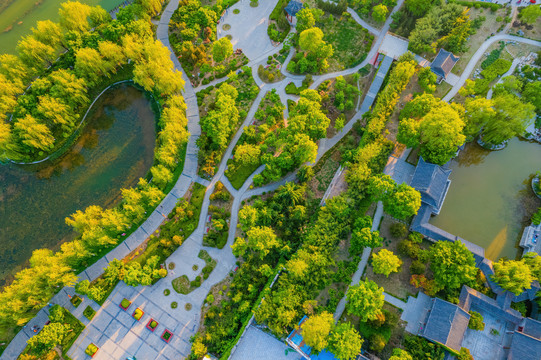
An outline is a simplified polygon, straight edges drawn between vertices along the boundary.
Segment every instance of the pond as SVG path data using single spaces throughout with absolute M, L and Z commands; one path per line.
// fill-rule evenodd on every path
M 126 83 L 105 92 L 96 102 L 88 115 L 87 124 L 78 140 L 69 151 L 57 160 L 29 166 L 0 165 L 0 279 L 4 279 L 12 271 L 27 260 L 34 249 L 45 247 L 55 248 L 60 242 L 74 238 L 75 234 L 64 222 L 65 218 L 76 211 L 93 204 L 108 207 L 118 202 L 121 188 L 134 186 L 140 177 L 144 177 L 152 165 L 156 136 L 156 124 L 151 102 L 143 92 Z
M 31 28 L 35 26 L 37 21 L 50 20 L 57 22 L 59 18 L 58 13 L 61 3 L 69 0 L 2 0 L 0 3 L 0 54 L 7 53 L 15 53 L 16 46 L 21 37 L 25 36 L 31 33 Z M 78 0 L 92 6 L 99 5 L 109 11 L 125 1 L 119 0 Z
M 432 218 L 430 222 L 440 228 L 485 248 L 485 257 L 494 260 L 503 257 L 514 259 L 522 254 L 518 245 L 524 226 L 529 224 L 531 214 L 541 204 L 531 189 L 530 182 L 536 171 L 541 170 L 541 145 L 513 138 L 503 151 L 488 151 L 471 142 L 451 164 L 451 184 L 440 214 Z

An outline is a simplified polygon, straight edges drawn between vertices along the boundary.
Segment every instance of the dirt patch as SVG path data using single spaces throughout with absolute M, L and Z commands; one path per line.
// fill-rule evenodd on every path
M 413 261 L 410 257 L 399 254 L 397 248 L 399 243 L 402 239 L 393 237 L 390 232 L 390 226 L 395 223 L 397 223 L 397 221 L 385 215 L 380 225 L 380 234 L 384 239 L 383 246 L 373 249 L 373 253 L 377 252 L 381 249 L 386 249 L 393 252 L 396 255 L 400 257 L 403 263 L 400 272 L 390 274 L 388 278 L 381 274 L 374 274 L 372 266 L 368 266 L 365 272 L 366 278 L 374 281 L 380 286 L 384 288 L 386 292 L 407 302 L 407 297 L 411 295 L 415 296 L 419 290 L 410 284 L 411 273 L 409 269 Z
M 388 131 L 386 137 L 390 140 L 396 143 L 396 138 L 398 131 L 399 119 L 399 115 L 402 110 L 407 103 L 413 99 L 414 95 L 418 93 L 424 92 L 418 83 L 418 76 L 416 73 L 410 80 L 405 89 L 402 93 L 396 106 L 392 114 L 388 120 L 386 124 L 386 128 Z

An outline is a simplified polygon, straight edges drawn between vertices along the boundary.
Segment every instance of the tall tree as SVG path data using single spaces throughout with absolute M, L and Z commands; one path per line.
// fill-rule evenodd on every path
M 231 42 L 227 37 L 223 37 L 218 40 L 213 44 L 212 49 L 213 58 L 215 62 L 220 63 L 233 54 L 233 47 Z
M 393 349 L 392 356 L 388 359 L 391 360 L 413 360 L 412 356 L 406 351 L 402 349 L 398 348 L 394 348 L 396 349 Z
M 530 25 L 531 25 L 535 24 L 538 18 L 541 17 L 541 9 L 539 6 L 535 5 L 531 5 L 521 9 L 519 17 L 526 23 Z
M 530 267 L 526 264 L 524 260 L 510 260 L 506 261 L 503 259 L 498 260 L 500 261 L 494 263 L 494 274 L 491 278 L 500 285 L 504 289 L 509 291 L 519 296 L 523 291 L 531 288 L 531 284 L 534 279 L 532 275 Z
M 67 31 L 72 31 L 82 33 L 90 30 L 90 24 L 88 20 L 91 12 L 91 7 L 85 4 L 81 3 L 77 1 L 68 1 L 61 4 L 61 7 L 59 11 L 60 21 L 60 25 Z
M 35 118 L 28 114 L 23 118 L 17 120 L 14 125 L 14 129 L 15 133 L 22 143 L 33 150 L 37 149 L 45 151 L 51 149 L 54 143 L 54 139 L 50 131 L 47 126 L 38 122 Z
M 247 231 L 246 235 L 246 239 L 241 238 L 237 238 L 232 246 L 233 252 L 239 256 L 243 256 L 248 249 L 252 250 L 257 253 L 258 253 L 260 258 L 263 258 L 273 249 L 280 246 L 280 242 L 272 228 L 265 226 L 263 227 L 254 227 Z
M 415 215 L 416 215 L 421 205 L 421 195 L 416 189 L 404 183 L 402 183 L 388 196 L 383 199 L 384 210 L 390 215 L 398 219 L 406 219 Z
M 62 29 L 58 24 L 48 20 L 44 21 L 38 21 L 35 28 L 34 27 L 31 29 L 33 37 L 37 40 L 56 49 L 62 45 L 63 39 Z
M 474 283 L 477 272 L 473 255 L 461 241 L 450 242 L 448 241 L 438 241 L 430 247 L 429 251 L 430 267 L 433 272 L 435 281 L 440 289 L 446 289 L 451 291 L 460 289 L 464 285 L 470 285 Z
M 394 254 L 393 252 L 386 249 L 382 249 L 377 253 L 373 253 L 372 258 L 372 264 L 374 273 L 378 274 L 382 274 L 387 277 L 393 272 L 399 272 L 402 262 L 399 257 Z
M 386 19 L 389 12 L 388 7 L 383 4 L 379 4 L 373 7 L 372 15 L 372 18 L 377 22 L 381 23 L 385 22 Z
M 368 280 L 359 282 L 360 283 L 349 288 L 346 295 L 347 299 L 347 309 L 348 313 L 358 316 L 363 323 L 369 320 L 374 320 L 383 313 L 381 310 L 384 304 L 383 288 L 381 288 L 373 281 Z
M 327 346 L 329 334 L 334 324 L 334 319 L 332 314 L 328 312 L 322 312 L 321 314 L 310 316 L 302 325 L 302 333 L 304 341 L 317 352 L 321 351 Z
M 17 46 L 17 51 L 22 62 L 28 67 L 36 70 L 33 71 L 40 71 L 42 66 L 51 66 L 56 56 L 57 52 L 55 48 L 39 41 L 31 35 L 28 35 L 20 40 Z
M 334 355 L 334 356 L 340 360 L 350 360 L 355 359 L 358 354 L 360 353 L 362 345 L 364 341 L 354 327 L 348 322 L 343 322 L 335 326 L 329 337 L 329 349 Z

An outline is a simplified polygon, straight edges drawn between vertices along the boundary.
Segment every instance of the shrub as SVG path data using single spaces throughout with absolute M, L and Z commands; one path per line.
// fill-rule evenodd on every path
M 409 256 L 411 258 L 416 259 L 419 257 L 420 249 L 419 245 L 414 243 L 409 240 L 406 239 L 401 241 L 398 245 L 398 251 L 400 254 Z
M 131 304 L 131 302 L 125 298 L 121 301 L 121 306 L 125 309 L 127 309 Z
M 386 344 L 386 339 L 381 334 L 378 333 L 374 334 L 370 337 L 370 349 L 374 351 L 374 352 L 378 352 L 382 351 Z
M 393 223 L 390 227 L 390 232 L 393 237 L 398 238 L 405 238 L 408 233 L 408 229 L 406 225 L 402 223 Z
M 82 299 L 79 296 L 75 295 L 71 298 L 71 300 L 70 301 L 75 308 L 76 308 L 82 303 Z
M 477 330 L 481 331 L 484 330 L 485 326 L 482 315 L 479 313 L 474 311 L 470 311 L 470 318 L 468 326 L 470 329 Z
M 83 312 L 83 314 L 88 320 L 92 320 L 92 319 L 95 315 L 96 311 L 90 306 L 87 306 Z
M 89 344 L 85 351 L 85 352 L 87 355 L 92 356 L 98 351 L 98 347 L 95 345 L 91 343 L 92 344 Z
M 172 302 L 171 304 L 171 308 L 174 309 L 176 309 L 178 307 L 178 303 L 176 302 Z
M 412 241 L 414 243 L 419 244 L 421 243 L 423 239 L 423 235 L 417 232 L 411 232 L 408 236 L 408 240 Z
M 426 269 L 426 264 L 422 262 L 419 260 L 414 260 L 411 265 L 410 267 L 410 271 L 411 273 L 416 275 L 420 275 L 424 273 Z

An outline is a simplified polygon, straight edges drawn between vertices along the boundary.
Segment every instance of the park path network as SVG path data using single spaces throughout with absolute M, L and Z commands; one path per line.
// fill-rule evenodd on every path
M 183 171 L 173 189 L 149 217 L 130 237 L 88 269 L 79 274 L 81 279 L 93 280 L 100 276 L 107 265 L 114 257 L 122 258 L 123 254 L 138 246 L 161 225 L 164 216 L 173 210 L 178 199 L 184 196 L 192 183 L 197 182 L 207 187 L 203 202 L 198 226 L 184 244 L 168 259 L 168 263 L 181 248 L 192 246 L 197 251 L 204 249 L 217 261 L 218 265 L 207 280 L 203 282 L 200 291 L 194 291 L 196 299 L 191 299 L 196 310 L 200 308 L 210 287 L 222 281 L 234 266 L 236 261 L 230 246 L 234 240 L 238 222 L 238 212 L 244 199 L 274 191 L 284 184 L 295 179 L 295 172 L 288 174 L 279 181 L 256 188 L 251 187 L 254 176 L 262 172 L 265 166 L 260 166 L 245 182 L 239 190 L 235 189 L 224 174 L 227 167 L 227 162 L 244 130 L 252 121 L 262 99 L 268 91 L 275 89 L 283 103 L 287 104 L 287 99 L 298 100 L 297 96 L 285 94 L 285 87 L 290 82 L 300 85 L 305 76 L 290 74 L 285 70 L 294 53 L 293 47 L 281 69 L 284 79 L 272 84 L 266 84 L 257 75 L 258 65 L 266 63 L 267 57 L 278 52 L 283 48 L 282 44 L 250 61 L 247 66 L 251 67 L 254 80 L 259 88 L 259 92 L 243 123 L 232 139 L 224 154 L 217 171 L 210 181 L 200 178 L 197 174 L 197 140 L 201 133 L 199 111 L 195 91 L 222 82 L 222 78 L 205 85 L 194 88 L 175 55 L 169 40 L 169 23 L 172 15 L 178 7 L 179 0 L 172 0 L 166 5 L 157 27 L 157 38 L 169 49 L 175 68 L 182 73 L 185 83 L 183 94 L 187 107 L 188 130 L 190 134 Z M 234 198 L 232 206 L 227 245 L 221 250 L 202 246 L 211 195 L 218 180 L 222 182 Z M 354 20 L 374 35 L 375 40 L 365 60 L 355 67 L 336 72 L 314 76 L 310 89 L 316 89 L 323 81 L 355 73 L 375 57 L 392 21 L 392 14 L 399 10 L 405 1 L 399 0 L 381 29 L 377 29 L 363 21 L 352 9 L 347 9 Z M 474 54 L 457 82 L 442 100 L 448 102 L 455 96 L 490 45 L 499 40 L 520 42 L 541 47 L 541 42 L 506 34 L 508 26 L 503 31 L 487 39 Z M 26 340 L 33 335 L 29 330 L 33 325 L 42 326 L 47 320 L 48 310 L 43 308 L 11 342 L 1 356 L 0 360 L 17 358 L 26 346 Z M 320 139 L 316 162 L 345 136 L 366 111 L 357 112 L 341 131 L 331 138 Z M 186 324 L 180 336 L 187 341 L 196 333 L 199 326 L 200 316 L 198 311 Z M 151 287 L 136 287 L 139 293 L 159 294 L 166 285 L 164 280 L 171 281 L 169 275 Z M 73 293 L 73 288 L 63 288 L 50 302 L 68 306 L 68 295 Z M 184 252 L 185 262 L 189 263 L 197 256 L 197 252 L 188 255 Z M 367 261 L 361 261 L 359 271 L 361 276 Z M 284 117 L 288 118 L 287 105 L 284 111 Z M 82 314 L 75 314 L 82 321 Z M 342 311 L 345 304 L 339 304 Z

